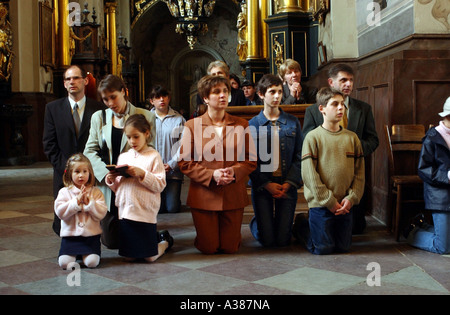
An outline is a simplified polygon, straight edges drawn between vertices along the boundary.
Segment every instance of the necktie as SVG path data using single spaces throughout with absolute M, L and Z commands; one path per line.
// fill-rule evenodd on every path
M 78 136 L 80 128 L 81 122 L 80 117 L 78 113 L 78 104 L 75 104 L 73 112 L 73 116 L 75 128 L 77 136 Z
M 347 114 L 348 109 L 346 108 L 343 115 L 343 118 L 339 123 L 342 127 L 346 129 L 348 124 L 348 112 Z

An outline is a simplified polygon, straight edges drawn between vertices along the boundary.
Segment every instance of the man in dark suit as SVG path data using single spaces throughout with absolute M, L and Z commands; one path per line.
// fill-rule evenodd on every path
M 369 156 L 379 146 L 379 141 L 376 130 L 374 118 L 371 106 L 368 104 L 350 97 L 353 89 L 354 77 L 354 73 L 352 68 L 345 64 L 337 64 L 330 69 L 328 73 L 328 83 L 330 87 L 342 93 L 345 97 L 346 117 L 342 120 L 347 123 L 344 127 L 356 133 L 361 142 L 364 154 L 364 156 Z M 317 104 L 313 104 L 306 109 L 302 132 L 305 138 L 308 132 L 323 124 L 323 117 L 319 109 Z M 364 196 L 362 202 L 353 208 L 353 233 L 358 234 L 362 233 L 366 225 L 364 203 Z
M 62 179 L 66 163 L 69 157 L 74 154 L 83 151 L 89 135 L 91 115 L 104 107 L 102 104 L 85 96 L 85 89 L 89 82 L 87 76 L 86 72 L 76 65 L 72 65 L 64 72 L 64 86 L 68 92 L 68 96 L 51 102 L 46 105 L 44 121 L 43 143 L 44 151 L 53 167 L 53 192 L 55 200 L 63 184 Z M 53 225 L 53 229 L 59 236 L 60 228 L 60 220 L 55 214 Z

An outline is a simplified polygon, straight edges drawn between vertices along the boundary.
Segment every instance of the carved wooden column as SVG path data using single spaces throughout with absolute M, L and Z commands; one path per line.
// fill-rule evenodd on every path
M 262 2 L 261 3 L 257 0 L 246 0 L 247 8 L 247 36 L 248 44 L 247 57 L 246 61 L 240 63 L 245 72 L 246 79 L 256 82 L 269 70 L 269 64 L 266 57 L 267 53 L 264 52 L 264 41 L 262 40 L 261 23 L 264 19 L 263 12 L 267 13 L 267 4 Z
M 285 60 L 289 58 L 296 60 L 301 65 L 302 71 L 302 78 L 307 79 L 311 74 L 311 69 L 315 67 L 316 63 L 314 63 L 312 57 L 317 55 L 317 44 L 313 44 L 311 33 L 312 16 L 309 12 L 309 2 L 302 0 L 280 0 L 274 15 L 269 16 L 265 21 L 269 29 L 269 47 L 270 69 L 270 73 L 277 73 L 279 65 Z
M 116 20 L 116 12 L 117 4 L 114 0 L 114 2 L 107 2 L 105 5 L 105 12 L 107 16 L 107 30 L 109 42 L 109 55 L 111 62 L 111 74 L 118 75 L 117 71 L 118 55 L 117 39 Z

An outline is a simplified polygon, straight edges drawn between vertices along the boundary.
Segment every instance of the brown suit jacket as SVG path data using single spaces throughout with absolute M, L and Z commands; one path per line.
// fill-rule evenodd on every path
M 215 211 L 238 209 L 243 208 L 249 204 L 246 186 L 249 174 L 255 169 L 257 164 L 254 143 L 248 128 L 248 122 L 244 119 L 225 113 L 225 122 L 221 137 L 217 136 L 208 113 L 190 120 L 186 122 L 181 142 L 179 167 L 182 172 L 191 179 L 187 201 L 187 205 L 192 208 Z M 218 186 L 213 177 L 214 170 L 227 167 L 233 167 L 236 181 L 224 186 Z

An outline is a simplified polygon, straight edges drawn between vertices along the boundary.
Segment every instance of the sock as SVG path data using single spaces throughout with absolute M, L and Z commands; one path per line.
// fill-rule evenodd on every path
M 83 256 L 83 262 L 85 265 L 85 266 L 89 268 L 93 268 L 97 267 L 100 261 L 100 256 L 96 254 L 88 254 L 90 255 Z
M 67 266 L 71 263 L 76 261 L 76 256 L 65 255 L 61 255 L 60 257 L 59 255 L 58 261 L 59 265 L 64 269 L 67 269 Z

